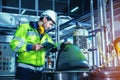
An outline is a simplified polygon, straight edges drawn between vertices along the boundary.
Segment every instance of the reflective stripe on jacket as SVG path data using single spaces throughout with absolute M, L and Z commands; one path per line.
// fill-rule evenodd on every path
M 36 43 L 41 44 L 45 42 L 48 42 L 53 43 L 52 39 L 46 32 L 40 40 L 40 36 L 38 32 L 35 28 L 31 27 L 29 23 L 24 23 L 26 24 L 21 24 L 19 28 L 18 26 L 18 29 L 17 29 L 15 34 L 14 37 L 10 43 L 11 48 L 18 53 L 18 62 L 26 63 L 27 64 L 31 64 L 35 66 L 40 66 L 44 65 L 45 59 L 45 53 L 46 53 L 45 49 L 42 49 L 38 51 L 30 50 L 32 51 L 26 51 L 26 45 L 29 44 L 38 44 Z

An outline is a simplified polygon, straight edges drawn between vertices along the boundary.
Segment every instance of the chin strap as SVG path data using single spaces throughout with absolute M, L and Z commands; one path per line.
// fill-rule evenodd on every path
M 39 25 L 38 30 L 40 34 L 44 34 L 45 32 L 45 30 L 43 26 L 40 26 Z

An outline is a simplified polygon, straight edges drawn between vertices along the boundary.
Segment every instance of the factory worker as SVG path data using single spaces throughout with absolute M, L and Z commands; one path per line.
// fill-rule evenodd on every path
M 53 25 L 56 24 L 57 18 L 57 13 L 52 10 L 47 10 L 41 13 L 41 15 L 39 19 L 40 20 L 35 22 L 31 22 L 20 24 L 20 25 L 16 31 L 12 40 L 10 43 L 10 47 L 13 48 L 11 49 L 18 53 L 17 61 L 18 65 L 17 63 L 16 73 L 15 75 L 16 79 L 21 80 L 40 80 L 42 76 L 42 71 L 45 61 L 45 54 L 47 50 L 51 47 L 55 47 L 54 46 L 50 44 L 53 44 L 53 42 L 52 38 L 48 35 L 47 30 L 52 28 Z

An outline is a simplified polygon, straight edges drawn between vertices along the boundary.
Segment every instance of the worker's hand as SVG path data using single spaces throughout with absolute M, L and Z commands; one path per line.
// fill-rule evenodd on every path
M 71 42 L 64 42 L 64 44 L 71 44 Z
M 69 42 L 63 42 L 60 46 L 61 50 L 62 49 L 66 46 L 64 45 L 71 44 L 70 42 Z
M 42 47 L 43 49 L 43 45 L 39 44 L 34 44 L 33 46 L 33 50 L 37 51 L 41 49 Z

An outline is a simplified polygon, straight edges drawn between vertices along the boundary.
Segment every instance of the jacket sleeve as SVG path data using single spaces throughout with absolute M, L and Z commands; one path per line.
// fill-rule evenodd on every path
M 15 33 L 13 38 L 10 43 L 10 46 L 12 49 L 13 50 L 16 52 L 22 52 L 26 51 L 26 43 L 25 38 L 27 31 L 26 27 L 25 29 L 26 25 L 27 24 L 23 24 L 19 26 Z

